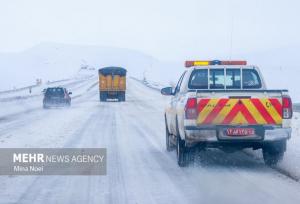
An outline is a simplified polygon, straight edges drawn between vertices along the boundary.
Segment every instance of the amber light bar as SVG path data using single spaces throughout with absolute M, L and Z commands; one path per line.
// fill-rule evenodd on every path
M 241 61 L 243 60 L 237 61 L 238 60 L 230 61 L 222 61 L 218 60 L 208 61 L 203 61 L 199 60 L 201 61 L 186 61 L 185 63 L 185 67 L 199 66 L 217 65 L 247 65 L 247 61 Z

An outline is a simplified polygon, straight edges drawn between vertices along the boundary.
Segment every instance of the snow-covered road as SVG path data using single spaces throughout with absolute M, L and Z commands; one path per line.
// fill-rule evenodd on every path
M 71 108 L 61 109 L 40 110 L 19 115 L 9 120 L 0 121 L 0 147 L 100 147 L 107 148 L 107 176 L 1 176 L 0 183 L 0 203 L 123 203 L 241 203 L 300 203 L 300 184 L 278 172 L 264 165 L 262 161 L 241 152 L 228 154 L 215 150 L 210 150 L 206 152 L 197 160 L 195 164 L 186 168 L 177 167 L 175 152 L 166 153 L 165 144 L 163 110 L 167 100 L 156 91 L 148 88 L 131 78 L 128 82 L 127 101 L 122 103 L 112 102 L 99 103 L 97 86 L 81 89 L 86 91 L 74 100 Z M 41 103 L 40 98 L 35 98 L 35 103 Z

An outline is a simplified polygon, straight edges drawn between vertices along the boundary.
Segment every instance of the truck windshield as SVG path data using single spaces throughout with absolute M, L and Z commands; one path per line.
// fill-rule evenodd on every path
M 240 89 L 241 87 L 241 76 L 240 69 L 227 69 L 226 72 L 226 88 L 229 89 Z
M 208 70 L 206 69 L 200 69 L 202 70 L 197 70 L 193 72 L 190 78 L 189 84 L 189 88 L 200 89 L 208 89 Z
M 48 88 L 45 95 L 48 96 L 60 97 L 64 96 L 64 92 L 63 88 Z
M 261 81 L 259 75 L 255 69 L 242 69 L 242 75 L 241 73 L 241 69 L 236 69 L 231 68 L 225 69 L 221 69 L 198 69 L 193 71 L 190 78 L 188 87 L 191 89 L 242 89 L 240 88 L 247 89 L 257 89 L 262 87 Z
M 210 89 L 224 89 L 225 85 L 225 80 L 224 69 L 211 69 L 210 72 L 209 85 Z
M 259 76 L 256 70 L 250 69 L 246 69 L 244 70 L 243 71 L 243 75 L 242 73 L 243 81 L 243 88 L 246 89 L 250 89 L 261 88 L 261 81 Z

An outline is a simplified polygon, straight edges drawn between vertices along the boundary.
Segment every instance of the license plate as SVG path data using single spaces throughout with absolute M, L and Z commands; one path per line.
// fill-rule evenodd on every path
M 255 130 L 252 128 L 228 128 L 226 131 L 227 136 L 244 136 L 255 135 Z

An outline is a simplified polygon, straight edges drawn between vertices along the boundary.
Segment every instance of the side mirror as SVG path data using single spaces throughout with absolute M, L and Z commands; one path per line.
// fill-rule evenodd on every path
M 168 96 L 173 95 L 173 88 L 171 87 L 166 87 L 162 89 L 161 90 L 161 94 L 164 95 Z
M 72 92 L 70 92 L 67 94 L 72 95 Z

